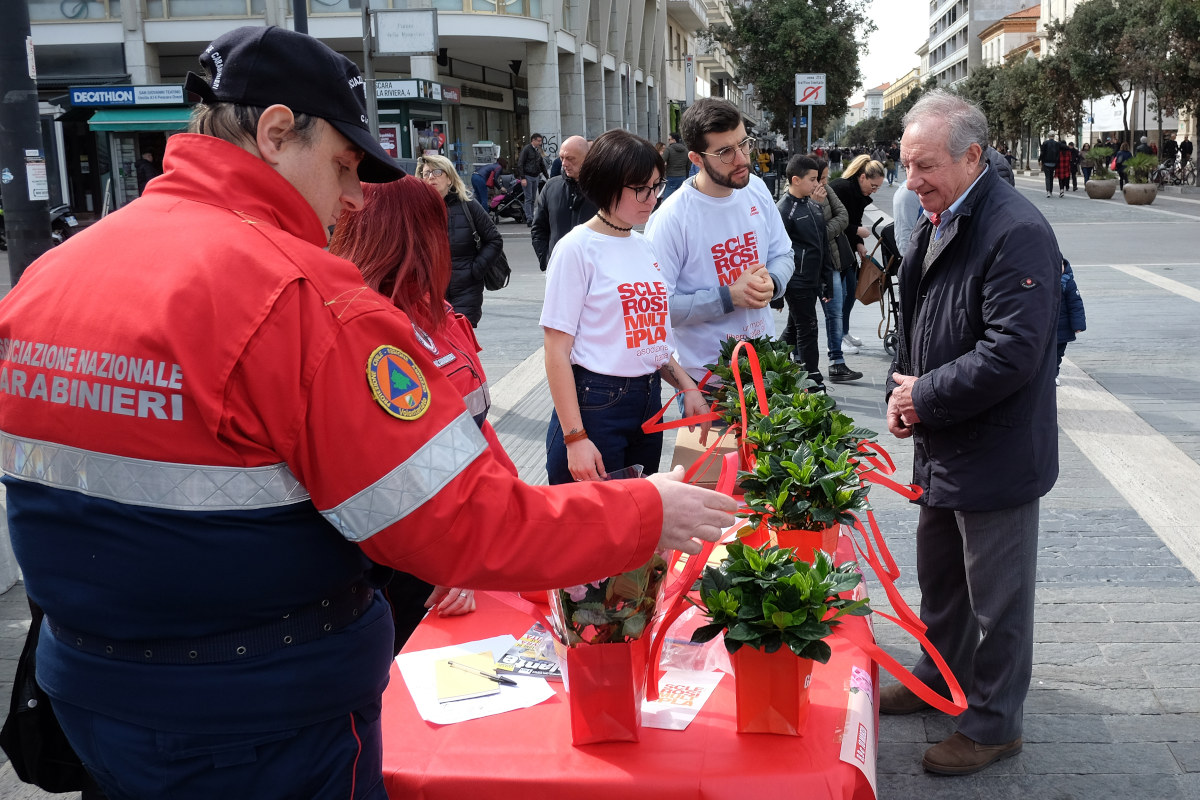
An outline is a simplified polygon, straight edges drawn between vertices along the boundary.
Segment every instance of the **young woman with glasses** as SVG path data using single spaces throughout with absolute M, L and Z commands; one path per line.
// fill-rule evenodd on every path
M 871 233 L 862 223 L 864 209 L 872 203 L 871 196 L 882 186 L 886 171 L 883 164 L 867 155 L 860 155 L 849 163 L 840 177 L 829 182 L 829 186 L 837 195 L 849 213 L 849 222 L 845 231 L 850 243 L 861 259 L 868 257 L 864 239 Z M 851 333 L 849 323 L 850 314 L 856 299 L 857 277 L 857 265 L 844 265 L 840 274 L 843 282 L 844 303 L 843 308 L 843 352 L 854 355 L 864 343 Z
M 691 378 L 676 364 L 668 307 L 668 292 L 650 243 L 632 228 L 645 224 L 665 186 L 663 160 L 649 141 L 618 128 L 598 137 L 579 170 L 579 188 L 601 209 L 591 220 L 574 228 L 559 241 L 549 261 L 545 301 L 540 321 L 544 331 L 546 371 L 554 406 L 547 434 L 547 471 L 549 484 L 604 479 L 608 473 L 638 464 L 647 475 L 657 471 L 662 449 L 662 433 L 644 434 L 642 424 L 661 408 L 661 380 L 683 393 L 686 415 L 707 413 L 708 407 Z

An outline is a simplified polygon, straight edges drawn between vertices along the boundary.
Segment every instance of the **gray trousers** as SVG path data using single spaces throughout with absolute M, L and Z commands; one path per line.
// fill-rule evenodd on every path
M 968 512 L 922 507 L 917 528 L 917 575 L 922 594 L 920 617 L 928 627 L 927 636 L 944 658 L 968 697 L 969 708 L 957 718 L 957 731 L 982 744 L 1004 744 L 1021 736 L 1023 704 L 1028 691 L 1032 670 L 1034 595 L 1038 546 L 1039 502 L 1035 501 L 1013 508 L 988 512 Z M 935 689 L 945 687 L 932 660 L 923 652 L 913 673 Z
M 532 223 L 534 216 L 535 205 L 538 193 L 538 189 L 540 178 L 538 175 L 527 179 L 526 186 L 524 187 L 523 204 L 527 223 Z

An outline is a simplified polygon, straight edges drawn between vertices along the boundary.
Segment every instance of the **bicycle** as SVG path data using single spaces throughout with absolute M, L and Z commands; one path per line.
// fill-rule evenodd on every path
M 1149 178 L 1151 182 L 1161 188 L 1167 185 L 1196 185 L 1197 176 L 1196 167 L 1189 159 L 1180 164 L 1175 161 L 1163 163 L 1151 171 Z

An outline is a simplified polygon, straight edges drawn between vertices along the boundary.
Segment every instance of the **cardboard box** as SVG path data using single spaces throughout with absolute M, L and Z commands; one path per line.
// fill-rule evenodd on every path
M 675 447 L 672 457 L 672 467 L 681 465 L 686 469 L 690 468 L 725 431 L 715 426 L 711 429 L 705 447 L 700 444 L 700 429 L 698 425 L 694 431 L 689 431 L 686 427 L 678 429 Z M 726 436 L 719 447 L 709 456 L 707 464 L 693 482 L 697 485 L 707 488 L 714 489 L 720 476 L 722 456 L 736 450 L 736 438 L 731 434 Z

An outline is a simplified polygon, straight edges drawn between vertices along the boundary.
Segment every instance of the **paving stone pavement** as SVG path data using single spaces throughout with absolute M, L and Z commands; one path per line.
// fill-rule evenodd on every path
M 947 778 L 924 774 L 919 763 L 924 750 L 953 732 L 953 720 L 938 713 L 882 718 L 879 731 L 878 796 L 883 800 L 1001 800 L 1006 799 L 1075 800 L 1200 798 L 1200 580 L 1125 497 L 1129 476 L 1090 460 L 1066 431 L 1060 434 L 1060 479 L 1042 503 L 1033 679 L 1025 707 L 1024 752 L 974 776 Z M 1200 200 L 1162 196 L 1149 210 L 1074 196 L 1046 200 L 1036 178 L 1018 178 L 1018 187 L 1044 210 L 1074 266 L 1087 309 L 1089 330 L 1068 348 L 1063 383 L 1099 385 L 1194 463 L 1200 463 L 1200 328 L 1195 322 L 1200 303 Z M 544 285 L 523 226 L 501 225 L 514 276 L 506 291 L 488 294 L 478 335 L 497 404 L 492 421 L 526 481 L 544 483 L 544 433 L 551 405 L 540 367 L 538 318 Z M 883 423 L 882 385 L 890 361 L 875 334 L 878 307 L 856 307 L 851 327 L 866 342 L 862 352 L 846 360 L 865 375 L 860 382 L 830 385 L 838 405 L 861 424 L 880 432 L 903 477 L 911 472 L 911 445 L 890 439 Z M 917 514 L 912 504 L 877 488 L 871 494 L 877 517 L 902 571 L 898 585 L 910 606 L 919 608 L 913 539 Z M 21 584 L 0 596 L 0 696 L 4 698 L 29 619 Z M 911 665 L 919 652 L 914 643 L 881 619 L 875 628 L 879 642 L 902 662 Z M 0 798 L 49 798 L 16 782 L 7 763 L 0 764 Z M 1200 507 L 1199 486 L 1165 501 L 1186 511 Z M 877 207 L 890 212 L 890 189 L 877 194 Z M 663 460 L 668 460 L 672 438 L 668 432 Z M 1150 283 L 1137 269 L 1171 287 Z M 1119 430 L 1121 417 L 1102 420 Z M 1137 266 L 1132 272 L 1111 264 Z

